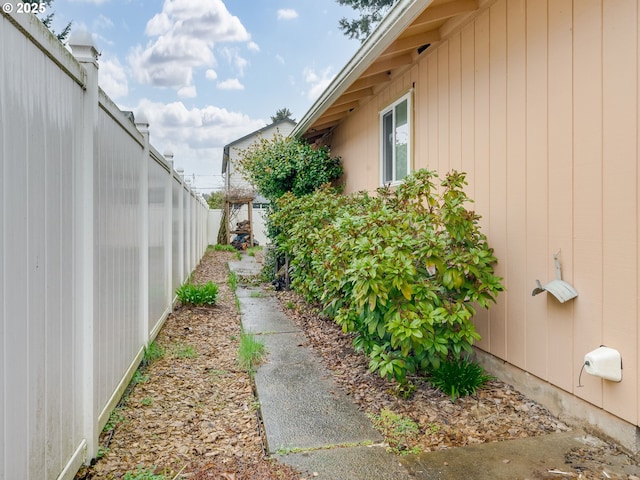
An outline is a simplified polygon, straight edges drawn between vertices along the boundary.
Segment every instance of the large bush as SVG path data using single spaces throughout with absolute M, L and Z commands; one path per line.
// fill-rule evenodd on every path
M 291 258 L 293 286 L 310 301 L 321 303 L 325 311 L 346 331 L 356 333 L 354 345 L 370 356 L 370 368 L 388 378 L 404 381 L 407 374 L 438 368 L 440 362 L 450 356 L 458 357 L 464 351 L 470 352 L 472 343 L 480 338 L 471 321 L 476 306 L 487 308 L 503 288 L 500 278 L 494 275 L 493 265 L 496 259 L 478 225 L 479 216 L 464 207 L 470 200 L 463 191 L 465 174 L 454 172 L 449 174 L 438 189 L 433 182 L 437 176 L 434 172 L 421 170 L 408 177 L 395 189 L 379 189 L 377 197 L 362 193 L 348 196 L 340 195 L 328 188 L 319 189 L 313 194 L 297 198 L 291 194 L 283 195 L 271 219 L 279 234 L 277 240 L 278 249 Z
M 246 149 L 240 152 L 239 157 L 240 166 L 246 179 L 256 186 L 260 193 L 273 202 L 289 191 L 296 196 L 308 195 L 324 184 L 332 182 L 342 176 L 342 169 L 339 158 L 331 158 L 328 147 L 321 147 L 315 148 L 302 141 L 277 134 L 271 139 L 262 138 Z

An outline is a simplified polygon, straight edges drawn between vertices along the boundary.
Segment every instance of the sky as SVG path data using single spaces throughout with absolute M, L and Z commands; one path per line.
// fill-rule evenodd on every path
M 121 110 L 133 111 L 137 118 L 144 116 L 150 125 L 151 144 L 161 153 L 173 152 L 175 169 L 182 168 L 196 190 L 203 193 L 222 188 L 221 166 L 223 146 L 268 124 L 279 109 L 288 108 L 295 120 L 300 120 L 333 78 L 343 68 L 359 47 L 359 41 L 348 39 L 337 26 L 341 17 L 353 18 L 356 12 L 331 0 L 55 0 L 47 13 L 54 13 L 53 29 L 59 31 L 71 20 L 73 32 L 84 30 L 90 33 L 99 52 L 99 85 Z

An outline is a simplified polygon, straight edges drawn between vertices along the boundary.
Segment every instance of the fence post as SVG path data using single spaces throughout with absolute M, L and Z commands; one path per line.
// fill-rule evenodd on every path
M 95 375 L 96 361 L 95 357 L 94 276 L 94 137 L 97 127 L 99 107 L 98 72 L 98 53 L 88 32 L 76 32 L 69 41 L 74 55 L 87 72 L 86 78 L 81 125 L 83 126 L 79 136 L 79 156 L 75 171 L 74 184 L 75 194 L 74 208 L 75 228 L 74 235 L 77 248 L 77 262 L 75 268 L 75 313 L 77 317 L 79 333 L 76 353 L 80 364 L 82 396 L 82 428 L 86 443 L 85 463 L 96 456 L 98 443 L 98 416 L 95 405 L 96 380 Z
M 169 151 L 165 151 L 164 156 L 170 166 L 165 189 L 166 201 L 166 207 L 165 214 L 167 220 L 165 226 L 165 244 L 166 248 L 165 255 L 165 260 L 167 267 L 166 303 L 170 309 L 172 307 L 173 299 L 173 234 L 173 184 L 173 153 Z
M 185 254 L 185 240 L 184 223 L 185 219 L 184 210 L 184 169 L 178 169 L 177 171 L 180 182 L 180 191 L 178 205 L 179 212 L 178 217 L 179 232 L 178 239 L 178 250 L 179 260 L 178 265 L 180 284 L 182 284 L 185 280 L 185 273 L 186 269 L 184 260 Z
M 149 124 L 146 118 L 141 118 L 136 122 L 136 126 L 142 134 L 144 141 L 144 145 L 140 168 L 140 182 L 139 199 L 141 216 L 140 220 L 142 225 L 140 240 L 140 277 L 139 281 L 140 297 L 140 332 L 143 345 L 147 346 L 149 342 L 149 179 L 149 158 L 150 154 L 149 129 Z

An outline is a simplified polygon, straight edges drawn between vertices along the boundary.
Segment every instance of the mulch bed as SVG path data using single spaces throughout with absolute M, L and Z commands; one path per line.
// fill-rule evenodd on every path
M 118 479 L 141 468 L 170 480 L 179 478 L 200 480 L 221 479 L 234 480 L 303 479 L 307 476 L 265 456 L 257 406 L 249 374 L 238 366 L 237 355 L 241 326 L 234 294 L 227 285 L 228 273 L 227 262 L 235 259 L 235 253 L 208 251 L 194 273 L 193 280 L 197 283 L 215 282 L 220 286 L 217 306 L 190 308 L 179 306 L 169 316 L 155 343 L 165 352 L 163 357 L 150 363 L 136 375 L 137 380 L 112 416 L 113 431 L 104 431 L 100 438 L 101 458 L 93 465 L 80 471 L 75 479 Z M 407 440 L 406 449 L 431 450 L 566 431 L 569 427 L 550 414 L 546 409 L 525 397 L 508 384 L 495 380 L 472 396 L 453 401 L 421 379 L 415 379 L 416 390 L 408 400 L 394 395 L 394 385 L 368 370 L 368 359 L 353 350 L 351 337 L 292 292 L 274 292 L 285 311 L 305 331 L 308 346 L 317 352 L 338 384 L 362 410 L 370 414 L 379 414 L 385 408 L 415 421 L 420 427 L 419 435 Z M 604 467 L 614 464 L 629 465 L 632 460 L 609 443 L 597 447 L 580 449 L 567 458 L 567 473 L 574 478 L 607 478 L 602 473 Z M 638 480 L 638 477 L 617 474 L 609 467 L 608 478 L 626 478 Z

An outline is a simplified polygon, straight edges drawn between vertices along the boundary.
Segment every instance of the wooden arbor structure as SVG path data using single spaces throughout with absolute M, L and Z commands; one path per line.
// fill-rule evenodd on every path
M 248 247 L 254 247 L 253 226 L 253 221 L 252 214 L 254 197 L 244 196 L 246 197 L 227 197 L 225 200 L 225 210 L 224 214 L 226 221 L 227 239 L 227 244 L 232 244 L 232 235 L 248 235 Z M 238 213 L 244 205 L 247 205 L 248 213 L 248 222 L 236 222 Z M 235 222 L 236 228 L 232 229 L 231 227 Z

